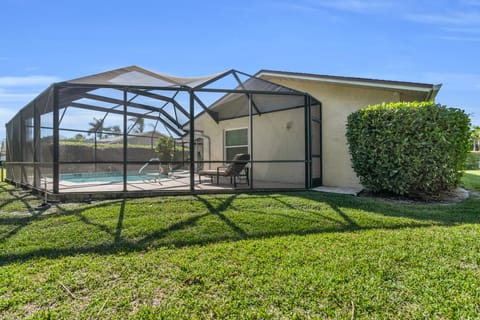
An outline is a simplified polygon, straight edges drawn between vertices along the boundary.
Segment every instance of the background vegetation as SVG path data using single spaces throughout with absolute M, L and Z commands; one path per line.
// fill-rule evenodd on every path
M 467 157 L 466 164 L 466 169 L 471 170 L 480 169 L 480 151 L 476 152 L 469 152 Z

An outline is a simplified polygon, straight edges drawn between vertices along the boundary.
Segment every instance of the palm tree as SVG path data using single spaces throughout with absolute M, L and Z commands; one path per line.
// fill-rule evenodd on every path
M 93 122 L 89 122 L 90 129 L 88 130 L 88 134 L 90 137 L 90 134 L 95 134 L 95 136 L 96 138 L 98 134 L 98 138 L 101 139 L 103 135 L 104 128 L 103 123 L 104 125 L 104 119 L 98 119 L 94 117 L 94 121 Z
M 104 127 L 104 132 L 107 132 L 116 134 L 120 134 L 121 132 L 120 126 L 116 125 L 109 127 Z M 104 136 L 107 137 L 107 136 L 108 135 Z
M 109 128 L 111 132 L 116 133 L 121 133 L 121 130 L 119 126 L 117 125 L 113 125 L 115 126 L 109 127 Z
M 132 117 L 128 119 L 131 122 L 133 122 L 132 128 L 134 128 L 134 133 L 143 133 L 144 129 L 145 121 L 144 121 L 145 119 L 141 117 Z

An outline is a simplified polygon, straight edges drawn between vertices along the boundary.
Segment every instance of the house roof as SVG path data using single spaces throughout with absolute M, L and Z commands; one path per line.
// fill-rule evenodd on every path
M 427 96 L 426 100 L 434 99 L 443 84 L 431 84 L 415 82 L 397 81 L 355 77 L 336 76 L 319 74 L 292 72 L 273 70 L 261 70 L 254 75 L 257 77 L 268 76 L 281 77 L 293 79 L 306 80 L 340 84 L 359 86 L 364 86 L 380 88 L 386 88 L 394 90 L 404 90 L 425 92 Z

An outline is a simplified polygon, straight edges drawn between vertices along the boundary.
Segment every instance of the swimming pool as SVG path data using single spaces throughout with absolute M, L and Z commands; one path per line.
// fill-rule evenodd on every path
M 97 172 L 93 173 L 84 173 L 64 174 L 60 174 L 60 180 L 76 183 L 83 183 L 106 182 L 123 182 L 123 173 L 119 173 L 117 172 L 113 173 L 105 172 Z M 127 181 L 129 182 L 149 180 L 167 178 L 167 175 L 149 174 L 138 174 L 138 172 L 127 172 Z

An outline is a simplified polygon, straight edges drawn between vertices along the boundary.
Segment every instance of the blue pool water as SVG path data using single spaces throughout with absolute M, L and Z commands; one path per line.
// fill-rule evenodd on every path
M 60 174 L 60 180 L 77 183 L 98 182 L 123 182 L 123 174 L 121 173 L 95 172 L 97 173 L 86 173 L 64 174 Z M 144 174 L 139 174 L 136 172 L 128 172 L 127 175 L 127 181 L 131 182 L 136 181 L 150 180 L 151 179 L 167 177 L 167 176 L 150 175 Z

